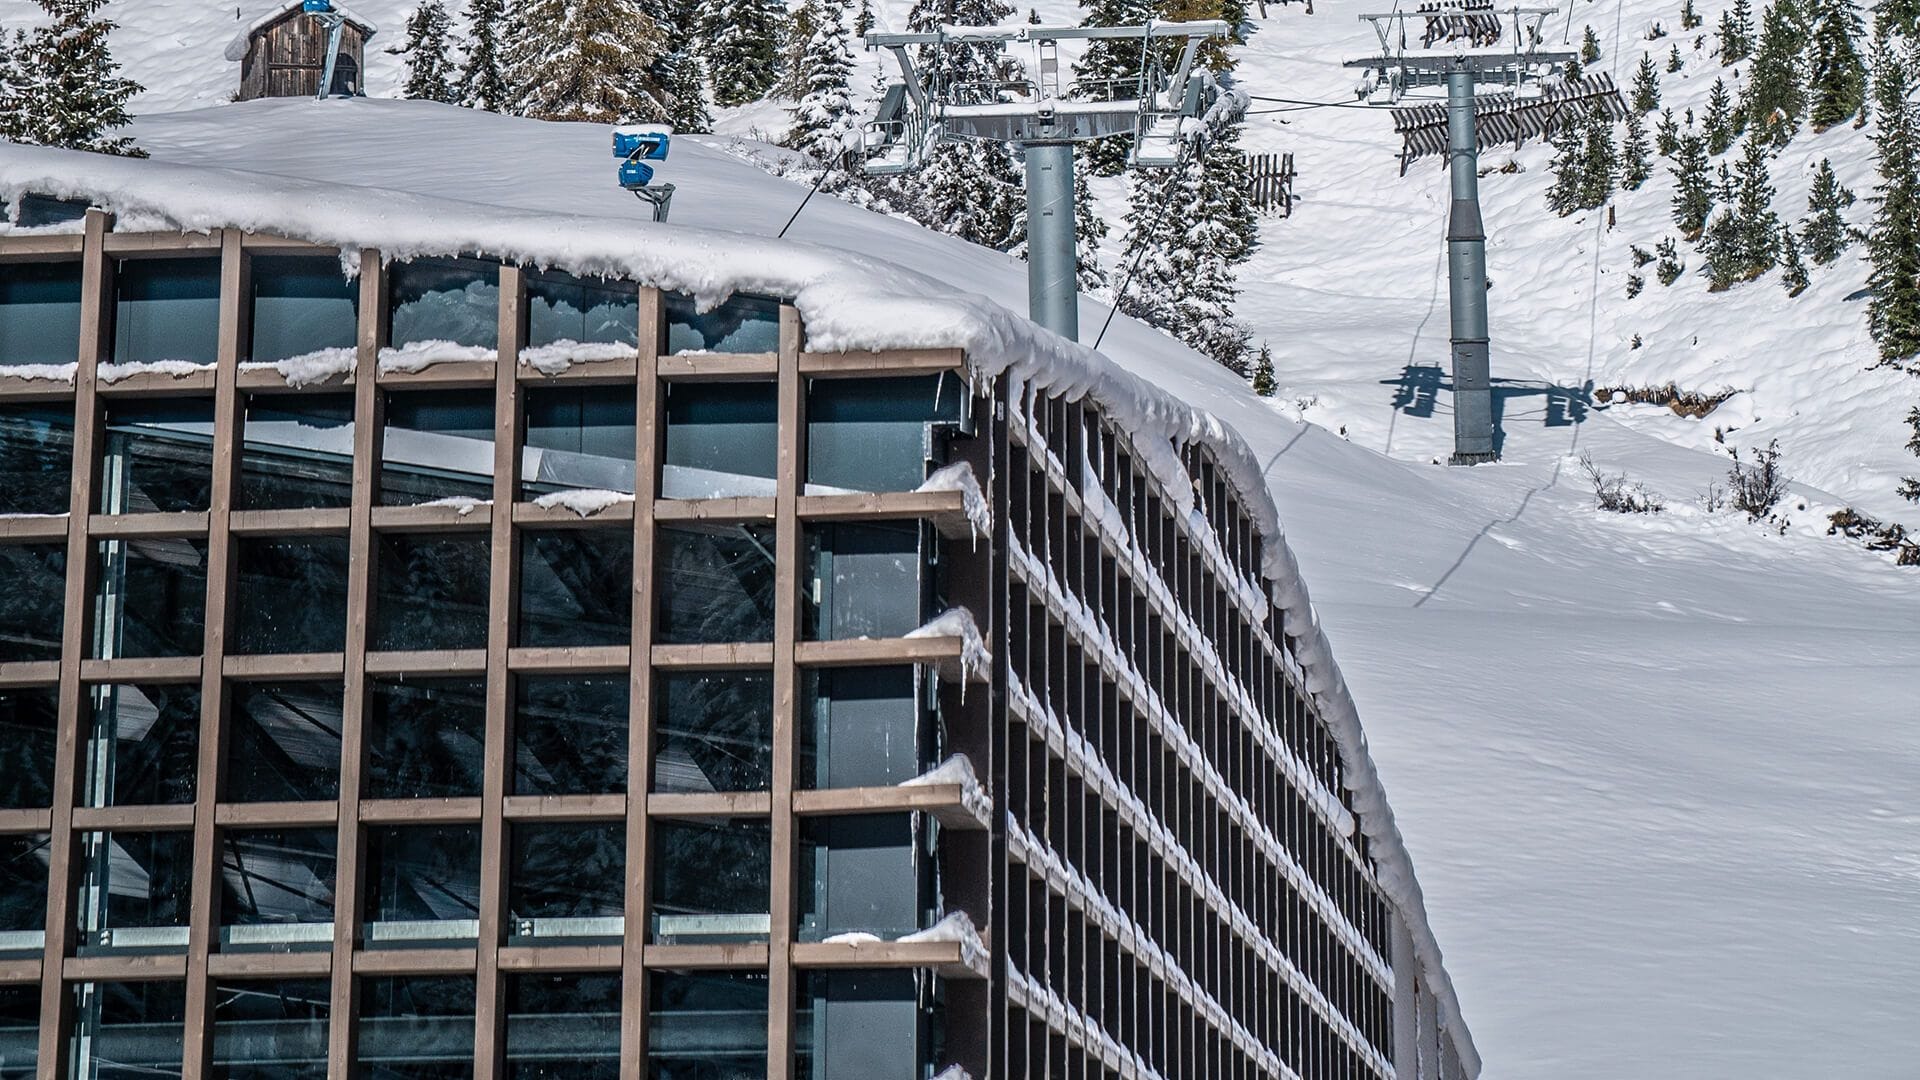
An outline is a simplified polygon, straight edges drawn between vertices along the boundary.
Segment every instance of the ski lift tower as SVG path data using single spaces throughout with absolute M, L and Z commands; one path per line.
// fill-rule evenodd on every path
M 1034 321 L 1070 339 L 1078 339 L 1073 143 L 1118 135 L 1135 137 L 1128 164 L 1139 167 L 1175 167 L 1183 160 L 1183 123 L 1201 115 L 1211 103 L 1213 83 L 1193 70 L 1197 50 L 1206 39 L 1226 37 L 1232 29 L 1226 21 L 1212 20 L 1115 27 L 1016 25 L 990 27 L 945 26 L 934 32 L 868 34 L 865 44 L 893 52 L 903 80 L 887 87 L 874 120 L 865 125 L 865 169 L 872 174 L 899 174 L 918 168 L 939 141 L 1002 141 L 1022 148 L 1026 174 L 1030 316 Z M 1137 78 L 1061 81 L 1058 45 L 1062 40 L 1120 39 L 1138 41 L 1146 62 Z M 948 80 L 942 59 L 948 47 L 996 46 L 1003 50 L 1015 44 L 1032 45 L 1036 56 L 1030 77 L 976 82 Z M 1151 47 L 1157 42 L 1180 42 L 1177 62 L 1166 68 L 1167 51 Z M 913 48 L 926 47 L 931 70 L 919 71 Z
M 1392 106 L 1409 96 L 1444 89 L 1447 104 L 1451 190 L 1448 251 L 1455 436 L 1452 464 L 1467 465 L 1497 461 L 1492 409 L 1485 244 L 1477 181 L 1478 130 L 1475 93 L 1482 83 L 1503 87 L 1503 107 L 1539 90 L 1536 82 L 1545 69 L 1575 58 L 1574 50 L 1542 48 L 1545 22 L 1558 7 L 1511 7 L 1495 10 L 1490 3 L 1468 1 L 1464 4 L 1424 4 L 1420 10 L 1358 16 L 1373 25 L 1381 45 L 1380 54 L 1344 62 L 1347 67 L 1368 69 L 1374 73 L 1359 91 L 1373 105 Z M 1419 47 L 1408 47 L 1408 20 L 1425 21 Z

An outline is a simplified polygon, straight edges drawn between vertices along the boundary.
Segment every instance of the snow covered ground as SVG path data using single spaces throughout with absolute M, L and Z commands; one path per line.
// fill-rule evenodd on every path
M 1899 417 L 1920 395 L 1920 378 L 1869 369 L 1856 251 L 1789 301 L 1773 275 L 1713 297 L 1695 275 L 1624 298 L 1629 242 L 1648 247 L 1669 232 L 1664 165 L 1645 190 L 1620 197 L 1616 229 L 1599 213 L 1559 219 L 1544 213 L 1545 151 L 1533 145 L 1512 156 L 1524 171 L 1485 177 L 1497 374 L 1507 462 L 1465 471 L 1429 465 L 1451 440 L 1447 393 L 1418 402 L 1446 361 L 1442 175 L 1431 159 L 1399 178 L 1389 118 L 1363 109 L 1329 108 L 1252 117 L 1246 147 L 1297 153 L 1301 200 L 1294 219 L 1270 223 L 1246 276 L 1242 316 L 1275 347 L 1283 393 L 1271 401 L 1154 332 L 1119 319 L 1103 348 L 1124 365 L 1236 427 L 1259 457 L 1358 704 L 1489 1077 L 1912 1077 L 1920 964 L 1920 576 L 1824 534 L 1824 513 L 1845 504 L 1912 521 L 1920 512 L 1891 495 L 1896 475 L 1914 470 Z M 151 90 L 135 135 L 161 159 L 434 194 L 505 207 L 641 218 L 643 207 L 615 187 L 603 129 L 547 126 L 384 102 L 216 105 L 238 80 L 220 58 L 235 12 L 194 0 L 113 3 L 116 52 Z M 824 199 L 814 199 L 788 236 L 878 257 L 1024 311 L 1023 266 Z M 1353 75 L 1337 66 L 1373 40 L 1349 9 L 1321 3 L 1315 16 L 1274 4 L 1244 54 L 1240 82 L 1255 95 L 1348 102 Z M 675 220 L 766 236 L 781 227 L 805 189 L 735 162 L 729 139 L 681 140 L 661 179 L 682 182 Z M 1662 19 L 1690 58 L 1687 75 L 1665 77 L 1666 103 L 1699 108 L 1719 66 L 1678 33 L 1678 0 L 1577 0 L 1572 32 L 1591 22 L 1608 50 L 1600 65 L 1628 81 L 1648 21 Z M 1795 487 L 1784 535 L 1694 502 L 1728 467 L 1715 427 L 1735 446 L 1780 439 Z M 1583 409 L 1552 387 L 1668 382 L 1743 391 L 1703 422 L 1644 406 Z M 1773 167 L 1782 217 L 1799 217 L 1811 164 L 1830 153 L 1843 180 L 1865 195 L 1871 163 L 1853 131 L 1800 136 Z M 1599 514 L 1573 459 L 1583 452 L 1668 497 L 1666 515 L 1630 518 Z M 364 0 L 355 7 L 397 37 L 407 4 Z M 28 3 L 0 0 L 0 25 L 23 25 Z M 372 86 L 391 86 L 394 68 L 369 56 Z M 778 123 L 764 105 L 749 127 Z M 1721 4 L 1698 4 L 1711 27 Z

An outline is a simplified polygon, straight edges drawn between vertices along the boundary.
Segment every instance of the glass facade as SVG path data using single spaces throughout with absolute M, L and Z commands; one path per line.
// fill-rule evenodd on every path
M 65 365 L 77 362 L 80 330 L 81 265 L 79 261 L 51 263 L 0 263 L 0 367 L 30 365 Z
M 1262 1076 L 1274 1055 L 1295 1073 L 1383 1080 L 1391 1035 L 1383 969 L 1392 914 L 1366 872 L 1365 843 L 1327 820 L 1325 791 L 1343 791 L 1339 753 L 1296 685 L 1271 613 L 1245 601 L 1260 539 L 1200 448 L 1187 454 L 1198 515 L 1174 515 L 1162 479 L 1092 407 L 924 373 L 927 354 L 811 355 L 777 303 L 741 296 L 709 313 L 636 286 L 527 271 L 527 342 L 620 362 L 556 373 L 523 353 L 516 402 L 488 372 L 504 302 L 492 262 L 395 262 L 378 312 L 362 312 L 336 257 L 249 244 L 223 256 L 250 261 L 251 334 L 238 383 L 199 372 L 160 397 L 125 385 L 0 382 L 0 514 L 80 516 L 9 519 L 0 555 L 0 956 L 17 975 L 37 959 L 60 1006 L 40 1017 L 41 988 L 0 985 L 0 1080 L 40 1068 L 60 1077 L 174 1075 L 190 1060 L 208 1077 L 468 1077 L 498 1054 L 512 1077 L 608 1077 L 622 1064 L 668 1080 L 923 1080 L 957 1064 L 977 1075 L 1098 1075 L 1098 1063 L 1058 1028 L 1053 999 L 1086 1014 L 1081 1033 L 1165 1076 Z M 117 358 L 211 359 L 205 256 L 128 262 L 98 328 Z M 353 346 L 360 319 L 392 327 L 395 347 L 483 362 L 416 371 L 391 363 L 373 386 L 290 385 L 267 364 Z M 1005 512 L 1007 545 L 950 544 L 902 493 L 954 460 L 968 460 Z M 967 606 L 990 637 L 1007 694 L 988 694 L 941 639 L 900 640 L 948 606 Z M 518 502 L 459 513 L 395 509 L 494 496 L 496 417 L 517 411 Z M 643 476 L 659 498 L 577 521 L 525 503 L 567 489 L 632 490 Z M 0 261 L 0 364 L 24 355 L 20 273 Z M 990 789 L 901 785 L 963 751 Z M 961 911 L 998 930 L 989 956 L 961 932 L 898 940 Z M 209 513 L 227 449 L 238 450 L 231 513 Z M 238 448 L 214 447 L 214 402 L 236 408 Z M 76 409 L 98 409 L 100 438 L 74 446 Z M 984 438 L 970 424 L 997 406 L 1009 421 Z M 355 432 L 383 447 L 375 461 L 355 461 Z M 1082 518 L 1101 491 L 1116 513 Z M 1167 858 L 1168 834 L 1194 858 Z

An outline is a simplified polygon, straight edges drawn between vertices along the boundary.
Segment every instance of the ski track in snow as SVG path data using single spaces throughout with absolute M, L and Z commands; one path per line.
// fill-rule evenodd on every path
M 1281 390 L 1272 401 L 1127 319 L 1117 319 L 1106 350 L 1124 365 L 1238 428 L 1261 461 L 1369 734 L 1488 1077 L 1912 1077 L 1912 1024 L 1920 1009 L 1920 693 L 1920 577 L 1824 533 L 1824 514 L 1844 504 L 1914 523 L 1920 513 L 1891 494 L 1898 474 L 1915 470 L 1901 419 L 1920 382 L 1872 363 L 1857 291 L 1866 272 L 1857 245 L 1790 302 L 1773 274 L 1714 297 L 1696 273 L 1625 299 L 1628 249 L 1672 234 L 1665 160 L 1643 190 L 1616 196 L 1618 228 L 1607 230 L 1603 210 L 1557 219 L 1543 209 L 1550 151 L 1537 143 L 1485 153 L 1483 187 L 1506 464 L 1463 471 L 1427 465 L 1451 446 L 1447 393 L 1412 411 L 1391 404 L 1446 364 L 1445 287 L 1435 279 L 1445 208 L 1445 175 L 1430 157 L 1399 178 L 1389 117 L 1351 108 L 1251 116 L 1244 148 L 1295 151 L 1301 173 L 1295 217 L 1269 223 L 1243 278 L 1242 318 L 1274 345 Z M 338 163 L 341 142 L 302 129 L 326 107 L 284 102 L 284 133 L 233 135 L 220 110 L 146 116 L 135 132 L 160 157 L 528 206 L 638 214 L 615 187 L 602 134 L 560 128 L 538 156 L 551 182 L 517 194 L 487 145 L 449 144 L 473 190 L 438 192 L 407 163 L 420 128 L 367 127 L 350 169 Z M 218 56 L 235 27 L 268 5 L 154 0 L 110 5 L 116 53 L 150 90 L 135 106 L 143 114 L 217 105 L 237 86 L 238 69 Z M 1354 75 L 1338 64 L 1374 46 L 1350 8 L 1272 5 L 1244 51 L 1239 82 L 1254 94 L 1348 102 Z M 817 198 L 789 235 L 882 256 L 1024 311 L 1024 269 L 1003 255 L 930 239 Z M 743 168 L 716 168 L 726 133 L 779 124 L 777 105 L 721 114 L 722 137 L 682 142 L 704 185 L 676 197 L 675 216 L 750 232 L 777 229 L 805 189 Z M 1720 65 L 1678 30 L 1679 0 L 1577 0 L 1571 35 L 1591 22 L 1623 91 L 1641 51 L 1681 43 L 1687 71 L 1663 77 L 1663 104 L 1700 111 Z M 1741 448 L 1779 438 L 1795 485 L 1784 536 L 1693 504 L 1729 463 L 1713 429 Z M 1860 197 L 1851 220 L 1864 223 L 1873 164 L 1864 139 L 1845 126 L 1818 136 L 1804 130 L 1772 165 L 1780 216 L 1797 222 L 1822 155 Z M 1596 383 L 1742 391 L 1704 422 L 1643 405 L 1590 409 L 1574 424 L 1554 387 L 1580 387 Z M 1570 455 L 1580 450 L 1667 497 L 1671 511 L 1642 519 L 1599 514 Z M 383 27 L 367 56 L 370 86 L 391 93 L 407 2 L 367 0 L 354 7 Z M 39 10 L 25 0 L 0 0 L 0 25 L 29 26 Z M 1094 189 L 1117 215 L 1124 184 L 1096 178 Z M 904 22 L 905 3 L 875 5 L 883 29 Z M 1037 5 L 1048 22 L 1076 18 L 1070 4 Z M 1723 2 L 1703 0 L 1709 48 Z M 1649 44 L 1639 34 L 1657 18 L 1671 35 Z M 1082 325 L 1097 325 L 1105 310 L 1087 300 Z

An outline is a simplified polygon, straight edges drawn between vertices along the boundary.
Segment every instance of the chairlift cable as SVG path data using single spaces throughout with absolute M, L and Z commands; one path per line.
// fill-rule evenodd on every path
M 806 195 L 777 235 L 775 239 L 782 239 L 813 196 L 820 188 L 831 171 L 830 167 L 823 166 L 819 175 Z
M 1167 207 L 1172 199 L 1161 201 L 1148 230 L 1142 236 L 1143 242 L 1114 296 L 1114 301 L 1091 348 L 1097 351 L 1114 319 L 1126 290 L 1148 250 L 1144 241 L 1158 232 Z M 1172 170 L 1172 178 L 1177 181 L 1188 159 L 1190 146 L 1183 148 L 1179 158 Z

